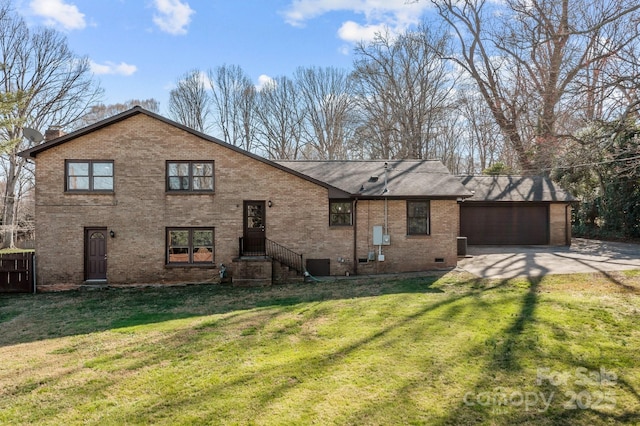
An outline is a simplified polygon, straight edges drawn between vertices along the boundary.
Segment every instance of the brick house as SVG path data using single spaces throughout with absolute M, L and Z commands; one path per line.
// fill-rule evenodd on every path
M 137 107 L 85 128 L 48 141 L 20 154 L 35 161 L 37 281 L 39 286 L 65 283 L 106 282 L 111 284 L 189 282 L 207 281 L 217 277 L 221 263 L 233 267 L 234 280 L 257 261 L 259 270 L 271 272 L 272 262 L 261 255 L 274 250 L 301 256 L 311 273 L 335 275 L 415 271 L 455 267 L 457 260 L 456 238 L 459 230 L 459 200 L 472 195 L 439 161 L 413 160 L 321 162 L 271 161 L 176 123 L 154 113 Z

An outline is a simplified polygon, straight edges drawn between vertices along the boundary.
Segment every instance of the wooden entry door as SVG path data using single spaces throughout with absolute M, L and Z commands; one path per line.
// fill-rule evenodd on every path
M 87 228 L 85 231 L 85 280 L 106 280 L 107 262 L 107 243 L 106 245 L 107 231 L 105 228 Z
M 265 230 L 266 224 L 265 205 L 265 201 L 244 201 L 244 231 L 243 235 L 244 239 L 244 254 L 249 255 L 265 255 L 265 238 L 266 234 Z

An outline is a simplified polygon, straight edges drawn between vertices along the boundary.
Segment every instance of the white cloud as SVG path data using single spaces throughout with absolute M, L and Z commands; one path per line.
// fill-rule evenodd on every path
M 90 65 L 93 73 L 97 75 L 118 75 L 129 76 L 133 74 L 137 71 L 137 67 L 134 65 L 127 64 L 123 62 L 116 64 L 108 61 L 103 64 L 99 64 L 95 62 L 91 61 Z
M 196 12 L 189 6 L 189 4 L 180 0 L 154 0 L 154 5 L 158 13 L 154 14 L 153 21 L 161 30 L 170 34 L 177 35 L 186 34 L 186 28 L 191 21 L 191 15 Z
M 285 21 L 294 26 L 303 26 L 309 20 L 328 13 L 341 11 L 351 12 L 363 16 L 363 23 L 358 23 L 352 20 L 343 22 L 337 33 L 342 40 L 352 43 L 364 40 L 372 40 L 376 33 L 386 28 L 392 33 L 398 33 L 419 22 L 425 10 L 430 7 L 430 2 L 426 0 L 412 2 L 405 0 L 292 0 L 290 6 L 283 13 Z
M 344 22 L 338 31 L 338 35 L 342 40 L 355 43 L 364 40 L 372 40 L 376 35 L 385 31 L 386 26 L 385 24 L 369 25 L 361 25 L 352 21 Z
M 269 76 L 267 75 L 263 74 L 258 77 L 258 83 L 255 88 L 259 91 L 263 89 L 266 85 L 273 84 L 275 83 L 275 80 Z
M 352 49 L 352 46 L 347 44 L 344 44 L 338 48 L 338 52 L 343 55 L 347 56 L 351 53 Z
M 64 0 L 33 0 L 30 4 L 31 10 L 37 15 L 45 18 L 46 25 L 60 25 L 67 30 L 82 29 L 86 27 L 85 15 L 79 11 L 76 5 L 64 2 Z

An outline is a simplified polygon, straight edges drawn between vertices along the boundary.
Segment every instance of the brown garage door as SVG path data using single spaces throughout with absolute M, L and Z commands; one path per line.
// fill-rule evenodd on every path
M 467 238 L 468 245 L 546 245 L 549 241 L 549 210 L 547 204 L 489 204 L 475 205 L 469 202 L 461 204 L 460 213 L 460 235 Z

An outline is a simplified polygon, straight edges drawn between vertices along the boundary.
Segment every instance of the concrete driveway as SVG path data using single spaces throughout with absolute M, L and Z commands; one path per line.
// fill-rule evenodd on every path
M 522 276 L 536 277 L 551 274 L 563 274 L 616 271 L 634 269 L 640 269 L 640 244 L 621 243 L 582 239 L 573 239 L 571 247 L 527 246 L 468 246 L 467 258 L 460 258 L 457 267 L 482 278 L 510 278 Z

